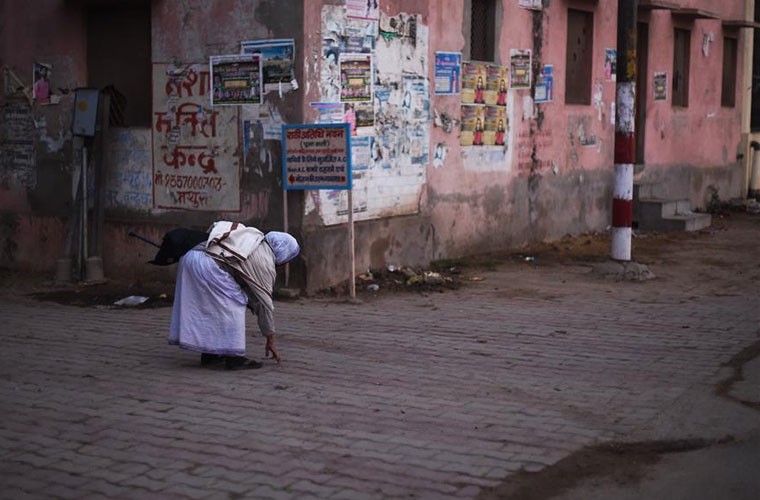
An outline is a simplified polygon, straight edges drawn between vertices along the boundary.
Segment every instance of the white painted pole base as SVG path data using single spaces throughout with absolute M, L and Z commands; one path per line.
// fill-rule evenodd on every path
M 624 261 L 631 261 L 631 249 L 632 229 L 629 227 L 623 227 L 617 228 L 613 227 L 611 235 L 611 258 L 615 260 Z

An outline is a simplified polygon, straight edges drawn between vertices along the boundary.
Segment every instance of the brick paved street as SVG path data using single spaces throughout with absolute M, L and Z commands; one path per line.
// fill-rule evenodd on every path
M 314 299 L 276 304 L 283 365 L 267 362 L 262 370 L 231 372 L 201 368 L 197 355 L 165 344 L 171 309 L 131 310 L 64 306 L 6 293 L 0 297 L 0 405 L 0 498 L 472 498 L 521 468 L 537 472 L 586 445 L 609 441 L 740 436 L 757 429 L 760 413 L 714 395 L 715 384 L 729 375 L 721 365 L 758 339 L 757 265 L 740 273 L 704 266 L 701 275 L 685 276 L 672 258 L 652 270 L 666 277 L 642 283 L 614 282 L 589 275 L 587 266 L 510 266 L 483 274 L 485 280 L 447 293 L 387 295 L 358 304 Z M 249 356 L 263 355 L 263 342 L 249 318 Z M 712 288 L 702 286 L 722 273 L 732 272 L 732 282 Z M 684 259 L 691 247 L 703 248 L 714 240 L 695 239 L 682 242 Z

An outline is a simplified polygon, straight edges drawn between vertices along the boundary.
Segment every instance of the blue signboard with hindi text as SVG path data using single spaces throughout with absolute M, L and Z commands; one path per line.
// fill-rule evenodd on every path
M 339 124 L 287 124 L 282 127 L 283 161 L 283 188 L 287 190 L 346 190 L 352 188 L 351 165 L 351 133 L 349 123 Z

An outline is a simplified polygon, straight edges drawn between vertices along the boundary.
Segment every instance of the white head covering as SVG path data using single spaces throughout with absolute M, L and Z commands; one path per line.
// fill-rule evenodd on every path
M 300 252 L 300 247 L 295 238 L 289 234 L 284 232 L 271 231 L 271 232 L 266 233 L 265 238 L 271 247 L 275 256 L 276 264 L 280 265 L 288 262 L 295 258 Z

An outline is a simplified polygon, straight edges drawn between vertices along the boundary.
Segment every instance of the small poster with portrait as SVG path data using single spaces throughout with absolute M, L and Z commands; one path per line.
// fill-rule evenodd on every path
M 487 69 L 487 80 L 485 100 L 485 104 L 492 106 L 506 106 L 507 99 L 508 73 L 508 68 L 504 66 L 493 65 L 489 65 Z
M 483 63 L 464 62 L 462 66 L 462 77 L 461 104 L 485 104 L 485 100 L 486 84 L 488 76 L 488 65 Z
M 486 106 L 482 105 L 461 105 L 460 146 L 483 146 L 485 138 L 484 136 L 485 128 Z

